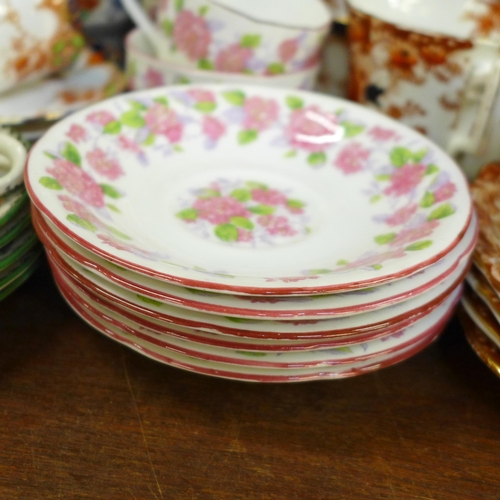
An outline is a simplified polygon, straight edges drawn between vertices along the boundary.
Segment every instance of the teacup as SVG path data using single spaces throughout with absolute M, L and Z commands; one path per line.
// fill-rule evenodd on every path
M 124 6 L 138 26 L 145 32 L 153 45 L 159 58 L 201 69 L 230 73 L 245 73 L 262 75 L 279 74 L 303 70 L 317 63 L 322 44 L 329 30 L 332 13 L 322 0 L 286 0 L 286 6 L 279 0 L 162 0 L 157 6 L 155 23 L 151 20 L 142 8 L 138 0 L 122 0 Z
M 166 85 L 171 85 L 193 83 L 219 83 L 252 84 L 275 87 L 311 90 L 315 88 L 316 80 L 320 65 L 316 64 L 304 70 L 291 73 L 275 75 L 250 75 L 243 73 L 234 73 L 230 74 L 213 71 L 207 72 L 196 68 L 158 59 L 155 55 L 153 48 L 145 34 L 141 31 L 136 29 L 128 34 L 125 41 L 126 55 L 126 70 L 131 90 L 138 90 Z
M 17 187 L 23 184 L 24 167 L 27 154 L 25 147 L 16 139 L 1 130 L 0 131 L 0 197 L 5 195 Z
M 0 92 L 5 91 L 21 83 L 38 80 L 49 74 L 62 69 L 72 62 L 84 45 L 83 37 L 75 31 L 70 22 L 66 1 L 51 2 L 39 0 L 0 0 Z
M 349 0 L 350 10 L 349 38 L 351 65 L 349 97 L 385 113 L 424 133 L 444 148 L 459 161 L 468 177 L 472 180 L 477 174 L 479 167 L 487 161 L 500 157 L 500 142 L 493 136 L 500 124 L 500 98 L 498 94 L 500 83 L 500 4 L 483 0 L 427 0 L 392 2 L 388 0 Z

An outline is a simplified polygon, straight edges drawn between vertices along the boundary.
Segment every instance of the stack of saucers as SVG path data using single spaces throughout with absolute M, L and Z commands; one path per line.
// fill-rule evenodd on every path
M 462 300 L 463 307 L 468 316 L 461 316 L 467 338 L 472 347 L 480 357 L 496 374 L 500 375 L 500 215 L 500 207 L 498 203 L 500 192 L 500 164 L 492 163 L 483 167 L 479 175 L 474 181 L 471 186 L 472 197 L 477 211 L 479 223 L 479 234 L 477 247 L 473 259 L 473 267 L 468 274 L 466 280 L 468 285 Z
M 95 329 L 153 359 L 194 372 L 246 381 L 285 382 L 348 377 L 393 364 L 419 352 L 439 335 L 458 302 L 476 239 L 477 226 L 467 182 L 456 164 L 428 139 L 388 118 L 344 100 L 314 93 L 249 86 L 187 86 L 154 89 L 118 96 L 73 114 L 52 127 L 31 151 L 25 175 L 36 229 L 44 244 L 58 287 L 70 306 Z
M 7 131 L 0 129 L 0 300 L 4 299 L 28 279 L 37 266 L 42 250 L 32 226 L 31 222 L 29 198 L 24 187 L 23 176 L 26 157 L 26 150 L 22 143 L 10 135 Z

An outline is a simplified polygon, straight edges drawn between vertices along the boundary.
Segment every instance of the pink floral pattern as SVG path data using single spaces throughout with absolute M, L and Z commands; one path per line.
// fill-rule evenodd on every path
M 153 68 L 149 67 L 145 73 L 144 78 L 145 84 L 147 88 L 152 88 L 164 85 L 164 79 L 163 74 L 159 71 Z
M 378 141 L 399 140 L 400 136 L 396 131 L 378 126 L 374 126 L 367 131 L 367 134 L 373 139 Z
M 226 127 L 224 123 L 219 119 L 209 115 L 205 115 L 203 118 L 202 129 L 203 133 L 210 139 L 213 141 L 218 141 L 226 132 Z
M 424 165 L 418 164 L 407 164 L 402 167 L 397 169 L 391 179 L 389 186 L 383 191 L 387 195 L 398 197 L 408 194 L 419 185 L 427 169 Z
M 344 174 L 354 174 L 364 169 L 367 161 L 370 155 L 370 151 L 368 149 L 364 148 L 357 141 L 346 145 L 339 153 L 333 164 L 341 170 L 342 170 Z
M 204 18 L 187 10 L 182 10 L 177 17 L 173 31 L 173 38 L 178 50 L 184 52 L 191 61 L 196 61 L 207 57 L 208 51 L 212 36 Z
M 250 48 L 242 47 L 237 43 L 221 50 L 216 57 L 215 62 L 215 69 L 222 72 L 235 73 L 243 72 L 246 68 L 249 60 L 253 55 L 253 50 Z
M 91 167 L 101 175 L 111 180 L 115 180 L 124 174 L 123 170 L 118 161 L 110 156 L 100 148 L 96 148 L 88 153 L 87 153 L 86 157 Z
M 70 130 L 66 133 L 66 136 L 73 140 L 74 142 L 78 144 L 78 143 L 86 140 L 87 138 L 87 133 L 86 129 L 82 126 L 77 124 L 73 124 L 70 126 Z
M 430 236 L 433 232 L 439 225 L 439 220 L 431 220 L 429 221 L 425 221 L 417 226 L 412 228 L 408 228 L 401 231 L 389 244 L 392 247 L 401 247 L 412 243 L 423 238 Z
M 271 125 L 277 120 L 279 113 L 279 104 L 273 99 L 264 99 L 255 95 L 255 97 L 246 98 L 244 105 L 245 117 L 243 124 L 244 128 L 249 129 L 254 129 L 259 131 L 263 131 Z
M 289 39 L 282 42 L 279 47 L 278 50 L 280 60 L 284 63 L 288 63 L 293 59 L 297 52 L 299 47 L 298 41 L 295 39 Z
M 102 110 L 104 111 L 96 111 L 91 113 L 87 115 L 86 120 L 91 123 L 100 125 L 104 126 L 111 122 L 116 120 L 116 118 L 113 114 L 108 111 Z
M 154 103 L 147 111 L 144 117 L 145 122 L 149 129 L 153 134 L 165 136 L 171 143 L 178 143 L 181 139 L 183 130 L 183 126 L 175 111 L 161 103 Z
M 194 193 L 196 197 L 190 204 L 182 203 L 185 207 L 176 214 L 182 221 L 203 236 L 212 234 L 216 239 L 229 243 L 248 243 L 254 245 L 273 245 L 277 243 L 277 238 L 284 239 L 306 234 L 305 218 L 303 217 L 305 204 L 296 199 L 288 198 L 284 192 L 253 181 L 244 182 L 221 179 L 204 189 L 198 190 Z
M 386 219 L 386 223 L 390 226 L 395 226 L 404 224 L 409 221 L 416 212 L 418 208 L 418 204 L 408 204 L 398 209 L 391 215 Z

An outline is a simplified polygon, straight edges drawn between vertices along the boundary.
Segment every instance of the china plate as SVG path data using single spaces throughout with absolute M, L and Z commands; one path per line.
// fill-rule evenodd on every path
M 10 220 L 0 227 L 0 248 L 4 246 L 15 238 L 27 227 L 31 224 L 30 208 L 29 204 L 25 204 Z
M 414 355 L 426 347 L 441 333 L 442 329 L 434 326 L 424 338 L 405 348 L 385 356 L 355 363 L 321 367 L 305 368 L 265 368 L 230 364 L 186 355 L 173 349 L 164 348 L 131 334 L 84 308 L 80 303 L 72 301 L 60 290 L 70 306 L 83 320 L 100 332 L 120 343 L 150 358 L 165 364 L 201 374 L 224 378 L 246 381 L 274 383 L 279 382 L 283 383 L 327 379 L 336 379 L 359 375 L 400 362 Z
M 427 336 L 430 328 L 434 326 L 442 329 L 449 318 L 461 294 L 461 287 L 457 288 L 443 303 L 429 314 L 408 328 L 382 338 L 338 348 L 325 348 L 291 352 L 282 351 L 274 352 L 270 350 L 266 352 L 260 351 L 257 355 L 253 348 L 248 353 L 242 345 L 233 347 L 201 343 L 192 338 L 180 338 L 175 331 L 169 332 L 160 332 L 146 327 L 130 319 L 125 318 L 93 301 L 88 300 L 64 285 L 63 281 L 58 281 L 58 286 L 63 289 L 66 298 L 81 305 L 91 312 L 133 335 L 148 341 L 155 342 L 158 346 L 174 349 L 185 354 L 211 360 L 250 366 L 257 366 L 277 368 L 294 368 L 316 366 L 327 366 L 339 364 L 346 364 L 386 355 L 407 347 Z
M 28 204 L 29 196 L 24 188 L 19 188 L 5 196 L 0 197 L 0 228 L 10 221 L 24 206 Z
M 468 225 L 472 211 L 467 182 L 458 166 L 430 140 L 390 119 L 352 103 L 321 94 L 267 88 L 213 85 L 204 87 L 169 87 L 122 95 L 77 112 L 54 125 L 31 150 L 26 169 L 26 184 L 33 202 L 58 228 L 85 248 L 122 267 L 184 286 L 230 293 L 259 294 L 318 294 L 364 288 L 409 276 L 439 260 L 458 244 Z
M 0 125 L 19 125 L 32 120 L 56 120 L 71 112 L 94 103 L 124 90 L 126 85 L 126 76 L 113 64 L 96 59 L 96 55 L 90 51 L 83 51 L 70 69 L 59 75 L 46 78 L 40 81 L 29 84 L 1 94 L 0 99 Z
M 121 269 L 83 248 L 67 237 L 45 218 L 33 206 L 33 215 L 42 232 L 58 250 L 71 262 L 75 262 L 120 286 L 155 300 L 202 311 L 234 316 L 263 318 L 312 317 L 333 317 L 366 312 L 398 303 L 430 290 L 453 272 L 463 260 L 468 260 L 474 247 L 477 234 L 477 220 L 474 216 L 468 229 L 462 240 L 451 252 L 434 264 L 407 278 L 376 287 L 355 291 L 317 296 L 264 297 L 222 294 L 172 285 L 125 269 Z
M 40 243 L 34 231 L 31 227 L 28 227 L 15 239 L 0 249 L 0 271 L 1 271 L 11 265 L 28 251 L 32 249 L 36 245 Z

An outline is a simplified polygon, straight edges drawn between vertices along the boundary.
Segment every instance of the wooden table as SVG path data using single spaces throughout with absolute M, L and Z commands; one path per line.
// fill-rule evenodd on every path
M 442 338 L 423 352 L 394 367 L 352 379 L 281 385 L 253 384 L 209 378 L 159 364 L 115 343 L 86 325 L 69 309 L 55 288 L 45 263 L 21 289 L 0 304 L 0 499 L 201 499 L 205 500 L 270 499 L 436 499 L 471 500 L 500 498 L 500 382 L 481 362 L 467 344 L 457 320 L 452 320 Z

